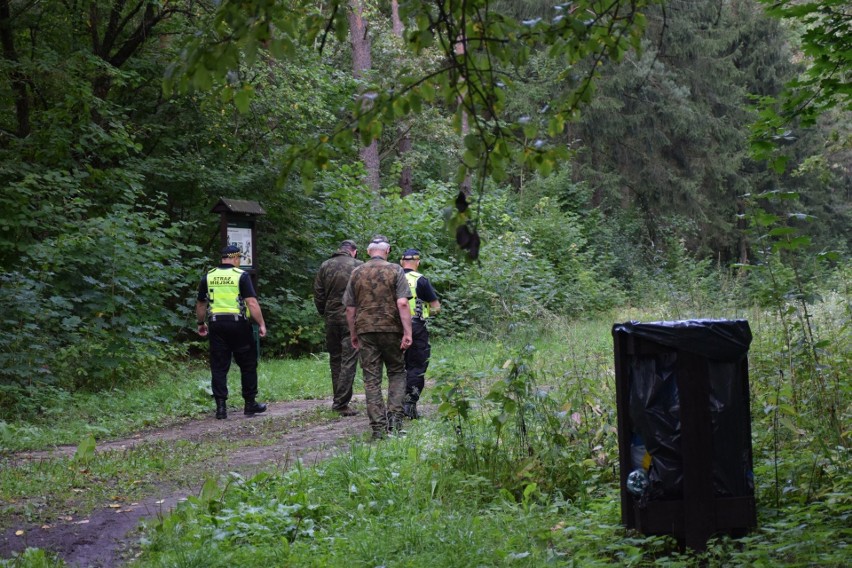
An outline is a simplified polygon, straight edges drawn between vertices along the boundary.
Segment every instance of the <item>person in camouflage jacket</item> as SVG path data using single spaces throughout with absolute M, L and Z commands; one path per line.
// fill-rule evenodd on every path
M 346 310 L 341 301 L 352 271 L 364 262 L 357 260 L 357 245 L 351 240 L 344 240 L 337 251 L 320 266 L 314 281 L 314 301 L 318 314 L 324 317 L 326 330 L 326 345 L 329 355 L 333 394 L 332 410 L 343 416 L 353 416 L 358 413 L 348 405 L 352 397 L 358 352 L 352 347 L 346 317 Z
M 391 247 L 386 237 L 375 235 L 368 246 L 369 261 L 353 270 L 343 298 L 353 348 L 358 349 L 364 382 L 368 415 L 374 438 L 382 438 L 386 433 L 400 430 L 402 424 L 406 377 L 403 352 L 412 344 L 411 315 L 409 305 L 410 289 L 402 267 L 386 261 Z M 383 363 L 386 368 L 388 379 L 388 393 L 386 406 L 381 389 Z

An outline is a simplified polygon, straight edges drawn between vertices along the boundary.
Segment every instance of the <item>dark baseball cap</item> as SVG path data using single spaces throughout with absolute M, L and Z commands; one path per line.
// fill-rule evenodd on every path
M 221 248 L 221 258 L 228 258 L 241 257 L 242 255 L 240 250 L 237 246 L 231 245 Z
M 357 244 L 352 240 L 346 239 L 341 242 L 339 248 L 344 249 L 357 250 Z
M 409 248 L 403 252 L 402 260 L 420 260 L 420 253 L 417 249 Z

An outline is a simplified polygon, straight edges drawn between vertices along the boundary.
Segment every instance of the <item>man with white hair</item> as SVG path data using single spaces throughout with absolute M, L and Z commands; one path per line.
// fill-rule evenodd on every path
M 391 246 L 384 235 L 375 235 L 366 249 L 371 259 L 353 270 L 343 298 L 352 345 L 358 350 L 365 388 L 367 411 L 374 440 L 382 438 L 389 432 L 395 432 L 401 430 L 406 382 L 404 352 L 412 344 L 411 314 L 409 306 L 410 290 L 404 271 L 399 265 L 386 262 Z M 387 405 L 384 400 L 381 388 L 383 363 L 387 370 L 388 382 Z

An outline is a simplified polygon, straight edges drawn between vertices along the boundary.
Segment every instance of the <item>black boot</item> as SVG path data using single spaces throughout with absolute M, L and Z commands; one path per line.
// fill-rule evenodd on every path
M 220 398 L 216 398 L 216 419 L 227 419 L 227 408 L 226 399 Z
M 259 403 L 254 400 L 246 400 L 244 408 L 244 415 L 252 415 L 265 412 L 267 409 L 267 404 Z
M 403 402 L 403 413 L 405 417 L 414 420 L 420 418 L 416 408 L 417 400 L 413 397 L 415 397 L 417 393 L 413 394 L 407 394 Z
M 395 413 L 388 413 L 388 433 L 393 435 L 400 436 L 404 436 L 408 433 L 403 429 L 403 415 Z

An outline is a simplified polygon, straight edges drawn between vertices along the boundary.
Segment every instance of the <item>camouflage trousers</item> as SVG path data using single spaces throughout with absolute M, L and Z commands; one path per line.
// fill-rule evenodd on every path
M 374 332 L 359 334 L 360 349 L 359 355 L 363 376 L 366 397 L 367 413 L 374 435 L 397 429 L 402 424 L 403 414 L 402 407 L 406 384 L 406 377 L 403 351 L 400 347 L 403 333 Z M 387 406 L 382 393 L 382 365 L 387 369 L 388 383 Z
M 326 324 L 326 346 L 329 353 L 330 366 L 333 389 L 333 397 L 332 410 L 339 410 L 347 406 L 351 400 L 353 392 L 353 384 L 356 373 L 356 368 L 358 353 L 352 346 L 348 325 L 344 324 Z

